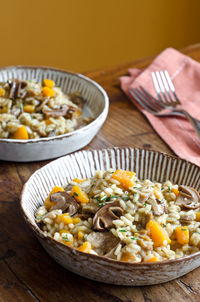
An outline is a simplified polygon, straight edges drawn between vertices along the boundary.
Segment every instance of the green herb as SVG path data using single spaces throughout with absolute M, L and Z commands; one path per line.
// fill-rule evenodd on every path
M 78 193 L 74 192 L 75 197 L 76 196 L 79 196 Z
M 145 202 L 144 204 L 145 208 L 147 206 L 147 202 Z
M 171 190 L 172 189 L 168 186 L 167 192 L 170 192 Z
M 166 224 L 163 224 L 163 227 L 166 227 Z
M 43 215 L 39 215 L 38 214 L 37 219 L 41 219 Z
M 82 239 L 82 241 L 85 242 L 85 236 L 83 234 Z
M 100 198 L 99 197 L 99 201 L 103 201 L 108 198 L 107 197 L 106 195 L 104 196 Z
M 132 240 L 137 240 L 139 238 L 137 237 L 131 237 Z
M 182 229 L 181 230 L 186 231 L 188 230 L 184 228 L 180 228 Z
M 99 206 L 101 207 L 106 204 L 102 202 L 99 202 Z
M 107 197 L 106 202 L 109 202 L 111 198 L 112 197 Z
M 113 171 L 109 171 L 109 174 L 113 174 L 115 172 Z
M 133 187 L 133 189 L 139 189 L 137 187 Z
M 128 201 L 130 198 L 128 196 L 124 196 L 123 199 L 124 201 Z
M 133 195 L 136 196 L 137 194 L 137 192 L 134 192 Z
M 66 235 L 63 237 L 61 238 L 67 242 L 69 242 L 69 239 L 67 235 Z
M 23 112 L 23 102 L 21 102 L 20 105 L 20 111 Z
M 135 180 L 135 183 L 138 183 L 138 180 Z
M 118 198 L 119 196 L 112 195 L 109 197 L 114 198 Z
M 118 230 L 121 232 L 127 232 L 127 230 L 121 229 L 123 230 Z

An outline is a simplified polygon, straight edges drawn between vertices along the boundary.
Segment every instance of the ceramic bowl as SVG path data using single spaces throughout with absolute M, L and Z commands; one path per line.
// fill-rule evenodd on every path
M 103 124 L 108 114 L 109 102 L 107 94 L 100 85 L 83 75 L 51 68 L 47 67 L 38 67 L 20 66 L 12 67 L 13 66 L 0 69 L 0 82 L 3 81 L 14 78 L 25 80 L 35 80 L 40 82 L 45 78 L 53 79 L 57 86 L 61 87 L 62 91 L 67 94 L 77 91 L 87 100 L 83 110 L 83 116 L 93 116 L 94 121 L 82 128 L 69 133 L 57 136 L 44 138 L 24 140 L 8 139 L 0 139 L 0 160 L 15 161 L 24 162 L 44 160 L 55 158 L 75 151 L 87 145 L 97 133 Z
M 43 233 L 35 222 L 34 215 L 37 209 L 43 202 L 54 185 L 63 186 L 74 178 L 88 178 L 94 175 L 95 170 L 106 170 L 110 168 L 117 169 L 125 169 L 135 171 L 139 178 L 162 182 L 168 179 L 175 183 L 188 185 L 200 190 L 200 168 L 185 160 L 167 155 L 159 152 L 133 148 L 114 148 L 112 149 L 84 151 L 69 155 L 54 161 L 35 172 L 30 178 L 24 186 L 21 198 L 21 205 L 23 216 L 38 238 L 42 245 L 52 258 L 64 267 L 82 276 L 98 281 L 120 285 L 149 285 L 161 283 L 177 278 L 191 271 L 200 265 L 200 252 L 179 259 L 160 262 L 135 264 L 122 262 L 90 254 L 80 252 L 60 243 L 49 237 L 45 237 Z

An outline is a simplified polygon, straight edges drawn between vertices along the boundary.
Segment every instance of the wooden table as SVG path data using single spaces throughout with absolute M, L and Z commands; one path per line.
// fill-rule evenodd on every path
M 53 261 L 47 254 L 26 224 L 21 215 L 19 203 L 21 188 L 34 171 L 48 162 L 29 163 L 27 164 L 4 162 L 0 162 L 0 302 L 12 302 L 16 301 L 25 302 L 33 301 L 64 302 L 88 302 L 92 301 L 105 302 L 128 302 L 132 301 L 137 302 L 155 302 L 159 301 L 164 302 L 200 301 L 200 268 L 179 279 L 163 284 L 154 286 L 134 287 L 126 287 L 109 285 L 88 280 L 72 273 L 66 270 Z M 122 92 L 119 86 L 119 76 L 126 74 L 129 67 L 145 68 L 151 61 L 152 57 L 135 62 L 99 71 L 85 73 L 90 77 L 102 85 L 108 93 L 110 100 L 110 109 L 108 117 L 103 127 L 96 137 L 87 148 L 100 148 L 116 146 L 133 146 L 146 147 L 172 154 L 172 152 L 154 131 L 146 119 L 134 106 Z M 182 51 L 200 62 L 200 44 L 186 48 Z

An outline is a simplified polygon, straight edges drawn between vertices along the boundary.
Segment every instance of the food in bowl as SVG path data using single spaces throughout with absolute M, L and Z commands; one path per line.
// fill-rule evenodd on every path
M 49 236 L 62 243 L 83 252 L 106 257 L 120 261 L 133 263 L 146 262 L 154 262 L 180 258 L 198 252 L 200 248 L 200 197 L 198 192 L 194 188 L 183 185 L 176 185 L 169 181 L 162 183 L 149 181 L 149 179 L 143 180 L 138 179 L 135 173 L 131 171 L 109 169 L 108 171 L 96 171 L 95 176 L 89 179 L 74 179 L 65 187 L 54 187 L 45 201 L 43 206 L 39 207 L 35 215 L 36 221 L 40 226 L 46 236 Z
M 70 132 L 82 127 L 92 121 L 92 118 L 83 118 L 82 111 L 85 101 L 83 97 L 77 92 L 67 95 L 62 92 L 61 88 L 56 86 L 53 80 L 49 79 L 44 79 L 42 83 L 32 80 L 25 80 L 13 79 L 6 82 L 0 82 L 0 138 L 25 139 L 34 139 L 44 137 L 48 137 L 60 135 Z

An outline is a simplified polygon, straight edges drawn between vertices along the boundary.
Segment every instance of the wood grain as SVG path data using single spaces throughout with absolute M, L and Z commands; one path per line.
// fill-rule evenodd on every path
M 161 285 L 140 287 L 127 287 L 108 285 L 91 281 L 76 275 L 64 269 L 54 262 L 46 253 L 27 226 L 22 217 L 19 206 L 20 193 L 23 185 L 33 172 L 48 162 L 31 163 L 25 164 L 0 162 L 0 302 L 24 301 L 28 302 L 36 301 L 61 302 L 65 301 L 70 302 L 94 301 L 103 302 L 145 302 L 200 301 L 200 268 L 176 280 Z M 117 66 L 103 70 L 88 72 L 86 75 L 98 82 L 108 93 L 110 100 L 110 110 L 107 120 L 99 133 L 87 148 L 101 148 L 113 146 L 132 146 L 145 147 L 173 154 L 169 147 L 160 139 L 146 119 L 127 98 L 119 88 L 119 76 L 127 74 L 127 69 L 133 67 L 144 68 L 152 61 L 152 57 L 135 62 L 131 62 L 121 66 Z M 182 51 L 196 60 L 200 61 L 200 44 L 192 46 L 189 46 Z

